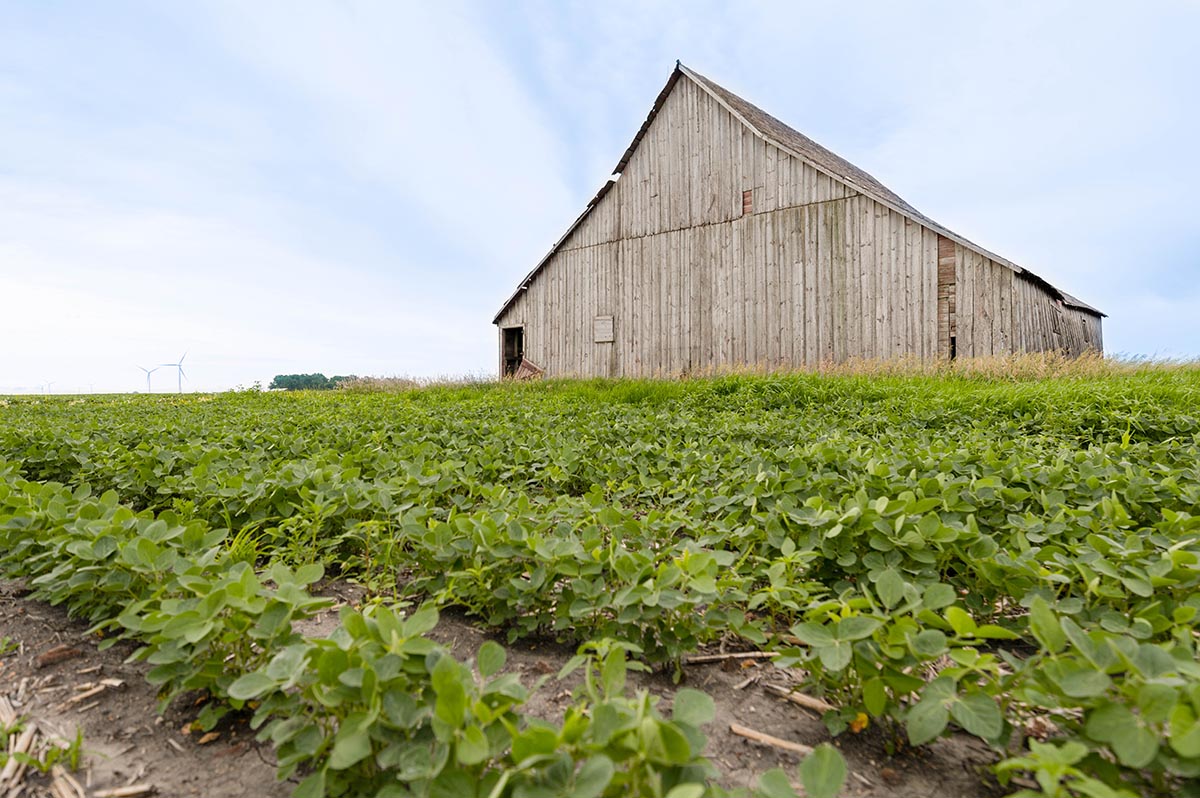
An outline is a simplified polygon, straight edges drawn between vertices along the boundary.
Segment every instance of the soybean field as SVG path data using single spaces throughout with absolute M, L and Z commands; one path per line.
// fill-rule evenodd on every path
M 0 398 L 0 577 L 23 582 L 31 600 L 65 607 L 101 646 L 124 646 L 166 706 L 187 696 L 198 732 L 248 722 L 297 796 L 554 796 L 857 795 L 887 787 L 863 762 L 915 763 L 947 739 L 968 740 L 986 755 L 974 774 L 980 795 L 1075 796 L 1200 795 L 1200 369 L 1145 366 L 1041 378 L 959 374 L 737 375 L 662 381 L 560 381 L 433 387 L 389 393 L 319 392 Z M 702 654 L 736 664 L 741 674 L 776 674 L 794 700 L 759 698 L 820 716 L 820 728 L 782 768 L 765 768 L 748 784 L 731 782 L 705 748 L 707 735 L 754 725 L 716 704 L 704 685 Z M 487 638 L 469 657 L 430 636 L 442 613 L 463 617 Z M 540 681 L 513 671 L 511 656 L 532 646 L 557 646 L 571 653 Z M 528 712 L 532 698 L 562 676 L 572 695 L 556 715 Z M 329 584 L 357 586 L 327 633 L 313 634 L 307 622 L 330 611 Z

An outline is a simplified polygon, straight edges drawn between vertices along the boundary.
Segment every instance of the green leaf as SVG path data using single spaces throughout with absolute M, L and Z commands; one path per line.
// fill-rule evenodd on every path
M 1171 714 L 1170 723 L 1170 746 L 1181 756 L 1187 758 L 1200 758 L 1200 723 L 1191 709 L 1187 704 L 1178 703 Z
M 586 760 L 575 776 L 574 785 L 571 795 L 577 798 L 595 798 L 601 795 L 611 782 L 615 772 L 615 767 L 611 759 L 601 753 Z
M 692 750 L 691 745 L 687 738 L 677 726 L 664 722 L 659 722 L 648 718 L 643 721 L 643 724 L 654 724 L 657 728 L 657 737 L 661 747 L 662 757 L 661 761 L 666 764 L 677 765 L 687 764 L 692 759 Z
M 553 754 L 558 745 L 558 735 L 551 729 L 541 726 L 531 726 L 513 737 L 512 744 L 512 758 L 519 765 L 528 758 Z
M 320 563 L 310 563 L 299 567 L 295 572 L 294 576 L 295 582 L 302 586 L 310 585 L 320 580 L 324 574 L 324 566 Z
M 956 634 L 961 637 L 972 637 L 977 629 L 977 625 L 971 616 L 964 610 L 956 606 L 946 608 L 945 617 L 950 624 Z
M 353 723 L 342 727 L 336 736 L 334 744 L 329 761 L 329 768 L 335 770 L 343 770 L 357 763 L 371 754 L 372 749 L 370 735 L 364 723 Z
M 949 585 L 941 583 L 934 583 L 926 587 L 923 593 L 922 602 L 926 609 L 935 610 L 951 605 L 956 601 L 957 597 L 954 588 Z
M 292 798 L 324 798 L 325 792 L 326 771 L 322 769 L 313 773 L 302 781 L 292 793 Z
M 424 604 L 407 618 L 403 623 L 405 637 L 417 637 L 433 630 L 437 626 L 439 615 L 435 606 L 428 604 Z
M 1030 630 L 1042 646 L 1052 653 L 1058 653 L 1066 646 L 1066 638 L 1059 621 L 1047 602 L 1040 596 L 1035 596 L 1030 607 Z
M 472 773 L 468 771 L 454 768 L 447 768 L 439 773 L 429 786 L 427 794 L 429 798 L 472 798 L 477 795 L 478 784 Z
M 690 725 L 698 728 L 712 721 L 715 716 L 715 705 L 713 700 L 707 693 L 691 688 L 681 688 L 675 694 L 672 713 L 672 718 L 676 721 Z
M 793 788 L 786 772 L 779 768 L 774 768 L 760 775 L 757 795 L 763 798 L 797 798 L 797 794 Z
M 1143 768 L 1150 764 L 1154 759 L 1158 751 L 1159 743 L 1157 735 L 1139 724 L 1129 728 L 1110 742 L 1110 746 L 1122 765 L 1133 768 Z
M 491 640 L 484 642 L 480 648 L 476 657 L 478 670 L 481 676 L 487 678 L 502 670 L 506 661 L 506 653 L 503 647 Z
M 931 659 L 940 656 L 946 651 L 947 643 L 946 635 L 938 629 L 925 629 L 911 639 L 911 645 L 914 652 L 925 659 Z
M 227 691 L 230 697 L 239 700 L 245 700 L 257 698 L 276 686 L 277 682 L 265 674 L 257 671 L 253 671 L 242 676 L 233 682 L 229 687 Z
M 706 789 L 705 784 L 689 783 L 687 784 L 680 784 L 673 788 L 667 793 L 666 798 L 701 798 L 705 795 Z
M 818 746 L 800 764 L 799 773 L 803 786 L 809 798 L 834 798 L 843 786 L 847 773 L 846 763 L 840 752 L 828 743 L 823 743 Z
M 878 619 L 866 616 L 854 616 L 842 619 L 838 622 L 835 634 L 836 638 L 843 641 L 852 641 L 866 638 L 882 625 Z
M 805 644 L 811 646 L 827 645 L 833 642 L 834 638 L 833 634 L 827 627 L 811 622 L 807 622 L 793 626 L 790 631 Z
M 610 651 L 604 660 L 601 671 L 601 679 L 605 696 L 616 696 L 624 691 L 627 670 L 624 650 L 618 647 Z
M 925 697 L 909 710 L 905 722 L 910 743 L 915 746 L 923 745 L 939 737 L 949 723 L 949 712 L 943 701 L 934 697 Z
M 459 665 L 450 655 L 440 657 L 431 674 L 431 683 L 436 694 L 435 709 L 435 716 L 451 728 L 457 729 L 462 726 L 467 707 L 467 699 L 465 689 L 460 679 Z
M 994 741 L 1002 734 L 1004 724 L 1002 713 L 992 698 L 981 692 L 971 692 L 951 704 L 950 713 L 954 720 L 967 732 L 988 741 Z
M 991 624 L 985 624 L 977 627 L 974 634 L 975 638 L 986 639 L 996 639 L 1011 640 L 1020 639 L 1020 635 L 1006 628 Z
M 488 741 L 482 729 L 476 725 L 470 725 L 465 728 L 462 738 L 458 742 L 456 749 L 457 760 L 461 765 L 472 766 L 480 763 L 487 759 L 489 754 L 489 748 Z
M 1091 739 L 1104 743 L 1110 742 L 1137 724 L 1132 712 L 1125 705 L 1109 702 L 1089 713 L 1085 725 L 1085 732 Z
M 555 677 L 555 679 L 561 681 L 587 662 L 589 658 L 585 655 L 577 654 L 567 661 Z
M 873 717 L 880 717 L 884 712 L 887 706 L 887 697 L 886 690 L 883 680 L 877 676 L 865 681 L 863 688 L 863 699 L 865 708 Z
M 1056 668 L 1047 667 L 1047 671 L 1066 695 L 1075 698 L 1089 698 L 1103 695 L 1112 684 L 1111 679 L 1104 673 L 1093 668 L 1067 662 Z
M 1153 588 L 1150 582 L 1141 578 L 1131 577 L 1122 577 L 1120 580 L 1125 587 L 1131 592 L 1142 597 L 1149 597 L 1153 595 Z
M 1164 684 L 1151 682 L 1143 685 L 1138 691 L 1137 702 L 1139 712 L 1143 720 L 1148 723 L 1158 723 L 1166 721 L 1170 716 L 1178 700 L 1178 695 L 1174 687 Z
M 876 584 L 876 589 L 880 599 L 888 609 L 892 608 L 902 600 L 904 595 L 905 582 L 898 571 L 892 568 L 888 568 L 882 572 Z
M 850 662 L 852 658 L 852 644 L 847 641 L 833 641 L 832 643 L 818 648 L 817 652 L 822 666 L 829 671 L 836 672 L 845 668 Z

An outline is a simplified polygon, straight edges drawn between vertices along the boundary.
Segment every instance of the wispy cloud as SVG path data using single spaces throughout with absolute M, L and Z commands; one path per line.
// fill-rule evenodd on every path
M 1167 1 L 1130 15 L 1124 7 L 1023 2 L 984 6 L 945 2 L 853 5 L 699 2 L 687 7 L 622 0 L 606 3 L 237 3 L 167 6 L 136 1 L 60 11 L 42 4 L 8 5 L 0 15 L 0 281 L 0 391 L 56 380 L 55 388 L 137 389 L 143 384 L 135 362 L 171 360 L 187 348 L 195 387 L 222 388 L 288 371 L 432 374 L 492 370 L 495 341 L 490 316 L 601 184 L 643 118 L 677 57 L 868 169 L 926 213 L 1105 309 L 1109 349 L 1129 353 L 1200 354 L 1200 248 L 1190 199 L 1200 171 L 1193 139 L 1200 117 L 1191 97 L 1200 59 L 1190 39 L 1200 20 L 1195 3 Z
M 146 103 L 94 114 L 81 125 L 71 106 L 80 94 L 70 81 L 52 78 L 45 94 L 24 91 L 53 56 L 25 47 L 0 91 L 18 102 L 24 124 L 0 134 L 5 150 L 22 156 L 0 175 L 0 280 L 20 305 L 0 320 L 0 337 L 23 346 L 4 346 L 0 366 L 10 387 L 45 382 L 124 389 L 139 385 L 135 362 L 169 359 L 190 348 L 194 386 L 214 388 L 266 378 L 276 371 L 324 369 L 329 372 L 436 374 L 491 369 L 494 340 L 489 318 L 505 293 L 577 211 L 578 200 L 564 186 L 557 140 L 547 133 L 541 114 L 462 11 L 384 8 L 380 19 L 366 19 L 349 7 L 225 7 L 153 18 L 168 39 L 148 46 L 165 56 L 172 36 L 184 36 L 214 64 L 219 81 L 173 63 L 145 80 Z M 153 59 L 135 54 L 111 59 L 108 80 L 129 79 Z M 289 17 L 288 36 L 278 36 L 278 19 Z

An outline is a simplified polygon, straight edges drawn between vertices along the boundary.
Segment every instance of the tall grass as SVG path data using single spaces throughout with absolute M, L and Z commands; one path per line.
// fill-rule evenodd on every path
M 642 377 L 606 378 L 563 376 L 545 379 L 525 380 L 501 379 L 486 374 L 448 375 L 426 378 L 405 376 L 359 377 L 340 383 L 338 390 L 355 393 L 396 393 L 432 389 L 474 389 L 505 386 L 512 390 L 523 390 L 522 386 L 538 385 L 538 391 L 580 391 L 620 401 L 675 397 L 680 393 L 670 387 L 671 383 L 744 377 L 783 379 L 800 376 L 820 376 L 862 378 L 931 378 L 993 382 L 1017 382 L 1070 379 L 1098 379 L 1111 377 L 1200 371 L 1200 360 L 1116 358 L 1090 352 L 1078 357 L 1068 357 L 1056 351 L 972 358 L 926 360 L 911 356 L 880 360 L 854 358 L 838 363 L 828 362 L 812 367 L 749 365 L 710 368 Z

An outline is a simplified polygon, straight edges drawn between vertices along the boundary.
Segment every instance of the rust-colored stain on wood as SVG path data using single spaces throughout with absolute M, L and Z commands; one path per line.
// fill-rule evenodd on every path
M 750 215 L 753 211 L 753 190 L 744 190 L 742 193 L 742 215 Z

